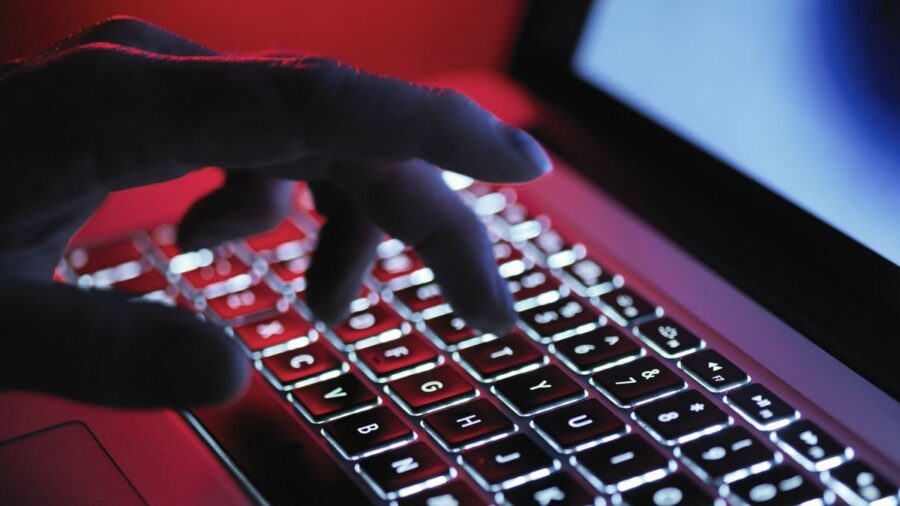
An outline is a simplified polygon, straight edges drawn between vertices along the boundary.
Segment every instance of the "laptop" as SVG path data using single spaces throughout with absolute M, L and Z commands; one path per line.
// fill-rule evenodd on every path
M 60 263 L 59 280 L 92 289 L 119 289 L 141 300 L 180 306 L 222 326 L 256 369 L 246 395 L 224 406 L 178 411 L 118 411 L 25 392 L 0 392 L 0 502 L 46 504 L 280 504 L 515 505 L 897 504 L 900 479 L 900 406 L 893 340 L 900 336 L 900 198 L 900 154 L 887 137 L 897 129 L 866 78 L 852 31 L 841 24 L 861 7 L 763 1 L 737 6 L 712 2 L 583 0 L 531 3 L 523 22 L 509 73 L 463 72 L 436 77 L 431 84 L 456 87 L 507 120 L 529 129 L 550 150 L 556 170 L 537 182 L 519 186 L 486 184 L 447 172 L 444 179 L 482 219 L 493 241 L 498 268 L 512 290 L 521 321 L 510 335 L 484 334 L 452 314 L 428 268 L 403 243 L 387 238 L 347 321 L 330 328 L 314 320 L 304 301 L 304 273 L 321 223 L 302 184 L 291 217 L 269 232 L 196 252 L 179 251 L 173 242 L 178 211 L 216 181 L 208 172 L 126 194 L 130 206 L 153 198 L 156 204 L 104 228 L 88 228 Z

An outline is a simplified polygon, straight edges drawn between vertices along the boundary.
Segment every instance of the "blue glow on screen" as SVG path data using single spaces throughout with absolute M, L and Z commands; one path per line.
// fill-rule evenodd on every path
M 594 3 L 572 62 L 579 77 L 609 92 L 845 233 L 900 266 L 900 67 L 900 59 L 883 59 L 900 53 L 880 54 L 890 50 L 881 42 L 870 40 L 875 29 L 864 25 L 867 19 L 861 14 L 854 16 L 852 2 L 808 0 L 756 0 L 739 3 L 716 0 L 607 0 Z

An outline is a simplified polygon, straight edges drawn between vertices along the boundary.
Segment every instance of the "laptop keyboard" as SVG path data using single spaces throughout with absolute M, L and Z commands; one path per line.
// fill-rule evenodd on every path
M 830 504 L 839 499 L 851 504 L 897 504 L 898 489 L 841 443 L 674 319 L 580 244 L 568 240 L 552 228 L 550 218 L 517 202 L 514 190 L 477 183 L 449 173 L 446 180 L 487 224 L 499 270 L 509 284 L 520 319 L 518 327 L 505 337 L 481 333 L 452 313 L 431 273 L 411 249 L 391 238 L 378 247 L 378 258 L 347 320 L 330 329 L 315 321 L 305 304 L 305 275 L 320 219 L 307 205 L 270 232 L 208 250 L 182 252 L 174 244 L 174 228 L 164 225 L 119 241 L 70 251 L 61 265 L 62 278 L 86 288 L 117 288 L 147 300 L 181 306 L 223 326 L 269 383 L 326 443 L 343 466 L 366 484 L 375 502 L 437 506 L 464 504 L 623 504 L 664 506 L 714 504 Z

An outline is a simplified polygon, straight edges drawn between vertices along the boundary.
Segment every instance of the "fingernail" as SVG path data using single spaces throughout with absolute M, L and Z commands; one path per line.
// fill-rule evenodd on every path
M 520 154 L 530 162 L 542 174 L 549 173 L 552 169 L 552 164 L 548 156 L 538 142 L 531 136 L 523 130 L 513 127 L 508 127 L 507 136 L 510 142 Z

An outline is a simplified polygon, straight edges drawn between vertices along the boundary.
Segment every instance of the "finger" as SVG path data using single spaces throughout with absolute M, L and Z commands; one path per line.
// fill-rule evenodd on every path
M 360 291 L 363 277 L 370 268 L 378 245 L 384 234 L 373 222 L 360 213 L 356 205 L 331 183 L 324 181 L 316 181 L 311 184 L 317 211 L 327 217 L 327 221 L 320 230 L 317 243 L 307 277 L 307 303 L 318 319 L 331 326 L 343 320 L 347 315 L 350 303 Z
M 4 279 L 0 302 L 7 313 L 2 341 L 4 353 L 0 355 L 0 389 L 32 390 L 100 404 L 131 407 L 187 406 L 217 403 L 233 397 L 241 391 L 249 376 L 248 362 L 237 347 L 218 328 L 198 320 L 187 312 L 150 303 L 126 302 L 121 294 L 85 292 L 70 286 Z
M 181 248 L 188 251 L 214 246 L 228 240 L 253 235 L 270 229 L 285 219 L 291 209 L 291 197 L 296 186 L 294 182 L 265 176 L 243 170 L 232 170 L 227 173 L 223 185 L 195 202 L 182 219 L 178 229 L 178 243 Z
M 55 61 L 61 73 L 77 72 L 81 87 L 76 106 L 90 108 L 85 114 L 102 105 L 104 115 L 97 119 L 91 139 L 101 139 L 104 145 L 117 145 L 135 152 L 131 166 L 111 165 L 97 170 L 115 188 L 171 178 L 203 165 L 260 167 L 292 161 L 310 153 L 387 161 L 401 161 L 420 158 L 464 174 L 490 181 L 524 181 L 537 177 L 551 168 L 545 153 L 527 133 L 503 123 L 459 93 L 418 86 L 397 80 L 379 77 L 320 58 L 202 57 L 163 56 L 104 44 L 90 44 L 73 50 Z
M 283 220 L 289 210 L 294 184 L 247 171 L 229 170 L 226 174 L 223 186 L 195 203 L 186 214 L 179 229 L 179 243 L 182 248 L 191 250 L 212 246 L 237 237 L 252 235 L 267 230 Z M 210 56 L 218 53 L 202 45 L 146 21 L 131 16 L 114 16 L 89 27 L 57 44 L 58 49 L 100 42 L 110 43 L 160 54 L 178 56 Z M 290 163 L 293 174 L 302 173 L 296 168 Z M 270 167 L 269 172 L 276 172 L 276 168 Z
M 410 162 L 402 164 L 378 165 L 344 161 L 335 164 L 329 171 L 330 176 L 379 227 L 414 248 L 421 258 L 433 271 L 445 296 L 455 312 L 472 326 L 483 330 L 501 333 L 506 331 L 514 324 L 516 317 L 508 287 L 498 273 L 488 238 L 480 221 L 443 182 L 438 170 L 423 162 Z
M 210 56 L 218 54 L 209 48 L 148 22 L 135 17 L 119 15 L 108 18 L 86 28 L 66 38 L 52 47 L 52 51 L 59 51 L 73 48 L 82 45 L 96 43 L 109 43 L 159 54 L 177 56 Z

